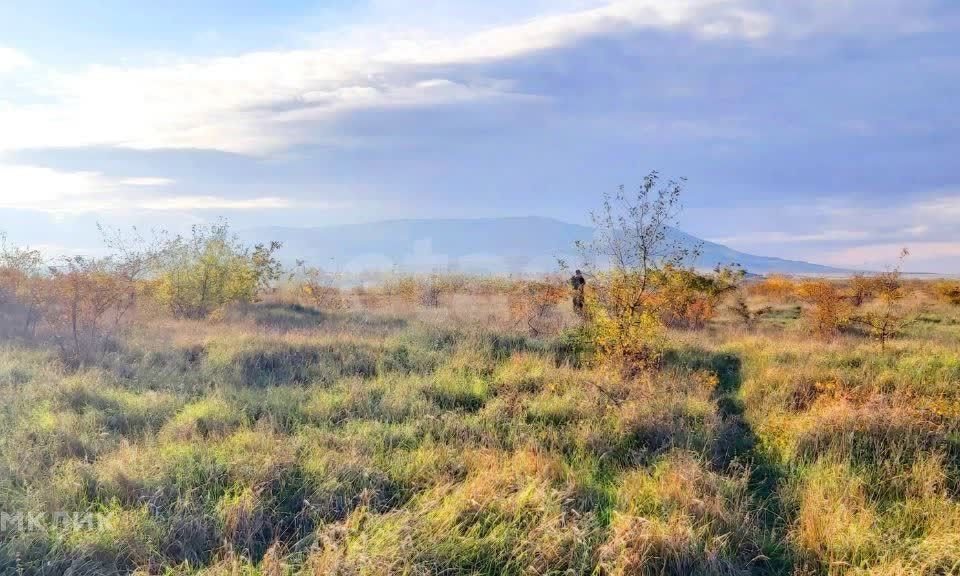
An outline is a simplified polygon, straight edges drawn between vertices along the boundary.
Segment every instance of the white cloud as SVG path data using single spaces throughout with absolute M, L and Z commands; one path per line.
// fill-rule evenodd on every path
M 590 9 L 542 16 L 520 24 L 502 26 L 481 31 L 458 39 L 450 38 L 436 39 L 417 37 L 392 42 L 382 58 L 388 61 L 418 64 L 449 64 L 506 59 L 570 44 L 586 38 L 635 29 L 685 30 L 704 38 L 735 37 L 754 39 L 768 35 L 773 27 L 772 17 L 762 11 L 745 7 L 743 1 L 729 0 L 683 0 L 668 2 L 661 0 L 631 0 L 614 2 Z
M 253 210 L 291 208 L 294 204 L 288 199 L 276 197 L 263 197 L 248 199 L 235 199 L 205 195 L 203 196 L 177 196 L 156 198 L 139 202 L 137 206 L 148 210 L 189 212 L 199 210 Z
M 882 269 L 895 264 L 900 251 L 905 247 L 910 251 L 906 262 L 907 268 L 911 270 L 925 271 L 924 263 L 937 263 L 950 259 L 960 258 L 960 242 L 939 241 L 895 243 L 879 243 L 857 246 L 826 253 L 818 261 L 822 263 L 840 266 L 862 267 L 872 269 Z
M 8 47 L 0 46 L 0 74 L 10 73 L 19 69 L 25 68 L 31 65 L 30 59 L 25 55 L 18 51 Z
M 186 212 L 212 210 L 234 211 L 290 208 L 295 205 L 291 200 L 279 197 L 231 198 L 207 195 L 197 196 L 175 195 L 143 195 L 142 188 L 170 184 L 172 180 L 155 177 L 112 179 L 98 172 L 64 172 L 41 166 L 0 164 L 0 209 L 27 210 L 59 215 L 83 213 L 134 210 Z
M 170 178 L 148 177 L 135 177 L 133 178 L 126 178 L 119 180 L 120 184 L 129 186 L 148 187 L 159 187 L 172 185 L 176 182 Z
M 298 51 L 294 52 L 260 53 L 152 68 L 124 68 L 94 67 L 82 73 L 56 77 L 53 91 L 59 103 L 21 106 L 0 103 L 0 150 L 53 147 L 117 146 L 138 149 L 184 148 L 209 149 L 246 154 L 264 154 L 317 138 L 317 125 L 343 111 L 367 108 L 428 105 L 483 99 L 519 97 L 492 82 L 465 84 L 443 79 L 386 78 L 384 64 L 343 53 Z
M 447 103 L 524 97 L 513 92 L 510 83 L 488 79 L 455 81 L 430 71 L 440 67 L 508 59 L 573 43 L 586 38 L 645 28 L 682 31 L 703 39 L 727 38 L 758 39 L 768 36 L 778 27 L 773 13 L 746 0 L 618 0 L 591 8 L 547 14 L 519 24 L 503 25 L 457 36 L 441 33 L 383 30 L 354 37 L 342 44 L 322 49 L 253 52 L 232 57 L 195 59 L 143 67 L 93 66 L 81 72 L 44 74 L 45 84 L 36 88 L 44 103 L 5 104 L 0 91 L 0 150 L 55 147 L 114 146 L 138 149 L 185 148 L 208 149 L 247 154 L 265 154 L 322 138 L 322 123 L 346 111 L 395 106 L 435 106 Z
M 755 253 L 771 253 L 771 245 L 777 246 L 777 252 L 788 257 L 807 259 L 820 263 L 852 268 L 881 269 L 895 264 L 900 250 L 905 247 L 911 251 L 905 265 L 908 269 L 922 271 L 949 271 L 956 268 L 956 259 L 960 254 L 960 241 L 956 241 L 960 218 L 960 190 L 943 189 L 917 194 L 897 204 L 879 204 L 865 200 L 860 202 L 826 199 L 803 206 L 791 206 L 784 208 L 790 216 L 780 224 L 788 226 L 791 221 L 807 226 L 821 226 L 819 232 L 793 231 L 767 231 L 739 234 L 718 238 L 714 241 L 742 250 Z
M 33 210 L 52 213 L 73 212 L 85 212 L 103 210 L 110 208 L 110 201 L 102 192 L 110 187 L 109 182 L 102 174 L 95 172 L 61 172 L 47 167 L 20 165 L 8 165 L 0 164 L 0 208 Z
M 326 140 L 324 124 L 338 115 L 360 109 L 441 105 L 468 101 L 524 98 L 529 95 L 516 94 L 509 82 L 478 78 L 454 80 L 453 67 L 482 62 L 501 61 L 569 45 L 584 39 L 646 29 L 681 32 L 703 41 L 730 39 L 757 41 L 774 37 L 802 37 L 822 31 L 870 29 L 892 31 L 923 28 L 927 0 L 821 0 L 776 2 L 753 0 L 583 0 L 561 4 L 580 8 L 543 14 L 523 22 L 452 32 L 449 26 L 428 30 L 398 29 L 384 23 L 338 35 L 339 41 L 319 49 L 252 52 L 231 57 L 188 59 L 149 66 L 92 66 L 79 72 L 36 74 L 34 90 L 42 97 L 29 104 L 6 102 L 0 87 L 0 151 L 32 148 L 110 146 L 138 149 L 187 148 L 264 155 L 300 144 Z M 0 69 L 25 65 L 29 61 L 11 49 L 0 49 Z

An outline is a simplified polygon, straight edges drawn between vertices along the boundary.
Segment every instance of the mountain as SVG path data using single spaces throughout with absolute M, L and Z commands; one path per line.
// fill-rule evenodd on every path
M 312 228 L 264 227 L 241 231 L 240 238 L 252 242 L 281 241 L 284 245 L 281 255 L 289 260 L 302 259 L 312 266 L 347 272 L 382 271 L 396 270 L 408 272 L 455 271 L 475 273 L 534 273 L 556 270 L 559 257 L 575 265 L 577 261 L 574 243 L 578 240 L 589 240 L 594 232 L 593 228 L 540 217 L 514 218 L 411 220 L 399 220 Z M 702 240 L 672 228 L 669 236 L 687 246 L 701 245 L 701 255 L 695 265 L 702 268 L 711 268 L 718 264 L 738 263 L 751 273 L 764 274 L 775 272 L 794 274 L 843 274 L 845 270 L 805 262 L 747 254 L 722 245 Z

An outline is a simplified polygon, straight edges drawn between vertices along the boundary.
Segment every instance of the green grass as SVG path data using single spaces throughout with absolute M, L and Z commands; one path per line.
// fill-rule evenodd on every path
M 321 313 L 304 307 L 263 304 L 234 311 L 216 326 L 185 322 L 149 323 L 126 335 L 121 345 L 98 365 L 70 371 L 52 353 L 20 343 L 0 343 L 0 510 L 7 512 L 98 512 L 114 520 L 103 530 L 75 530 L 51 525 L 41 531 L 0 530 L 0 574 L 412 574 L 718 574 L 954 574 L 960 569 L 960 355 L 960 325 L 952 308 L 930 306 L 908 334 L 880 350 L 876 344 L 847 335 L 825 343 L 801 333 L 797 309 L 775 310 L 753 332 L 719 322 L 702 332 L 674 332 L 661 371 L 626 380 L 586 365 L 575 332 L 538 340 L 485 327 L 364 312 Z

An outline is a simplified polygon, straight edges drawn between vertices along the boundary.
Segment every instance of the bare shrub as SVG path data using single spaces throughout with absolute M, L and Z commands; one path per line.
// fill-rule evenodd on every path
M 0 327 L 0 336 L 10 337 L 16 335 L 24 337 L 33 336 L 42 315 L 45 303 L 42 276 L 44 261 L 39 251 L 15 247 L 7 244 L 5 235 L 0 232 L 0 317 L 3 321 Z
M 905 248 L 901 253 L 898 265 L 893 269 L 877 276 L 873 284 L 873 292 L 876 296 L 876 300 L 870 308 L 862 311 L 852 317 L 853 321 L 866 329 L 870 337 L 878 341 L 883 349 L 887 341 L 899 335 L 910 323 L 907 311 L 902 304 L 905 294 L 901 274 L 902 263 L 908 254 Z
M 746 297 L 742 292 L 738 292 L 733 303 L 729 307 L 730 310 L 739 321 L 745 326 L 749 328 L 753 328 L 761 318 L 772 310 L 771 306 L 767 306 L 755 309 L 751 308 L 748 303 Z

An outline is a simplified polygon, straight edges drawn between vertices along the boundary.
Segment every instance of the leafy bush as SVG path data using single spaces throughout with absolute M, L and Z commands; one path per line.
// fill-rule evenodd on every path
M 836 283 L 826 280 L 808 280 L 801 282 L 797 288 L 797 295 L 811 307 L 807 310 L 807 319 L 811 330 L 816 334 L 822 337 L 831 337 L 850 322 L 851 307 Z
M 662 319 L 667 326 L 699 329 L 712 319 L 723 296 L 735 289 L 743 275 L 743 271 L 735 267 L 717 268 L 713 274 L 701 274 L 692 269 L 681 268 L 668 264 L 664 268 L 652 271 L 652 282 L 656 292 L 655 300 Z
M 960 281 L 941 281 L 936 284 L 934 288 L 939 298 L 946 302 L 955 306 L 960 306 Z
M 795 281 L 787 276 L 776 274 L 771 274 L 759 282 L 755 283 L 750 286 L 749 291 L 752 295 L 764 296 L 780 302 L 786 302 L 795 296 L 797 291 L 797 285 Z
M 32 336 L 42 316 L 45 302 L 42 280 L 43 258 L 39 251 L 8 246 L 5 235 L 0 232 L 0 320 L 0 336 L 10 337 L 15 335 L 24 336 Z
M 657 365 L 665 345 L 663 324 L 657 310 L 649 304 L 651 298 L 636 299 L 641 281 L 633 275 L 612 273 L 601 281 L 602 287 L 588 293 L 585 309 L 590 320 L 587 333 L 592 342 L 597 359 L 600 363 L 627 370 L 643 370 Z
M 229 303 L 255 301 L 259 292 L 280 276 L 280 264 L 274 255 L 281 245 L 277 242 L 256 246 L 251 250 L 230 233 L 228 224 L 220 223 L 208 227 L 194 226 L 189 237 L 178 236 L 165 243 L 158 258 L 156 275 L 151 287 L 153 296 L 176 316 L 188 318 L 203 318 L 220 311 Z

